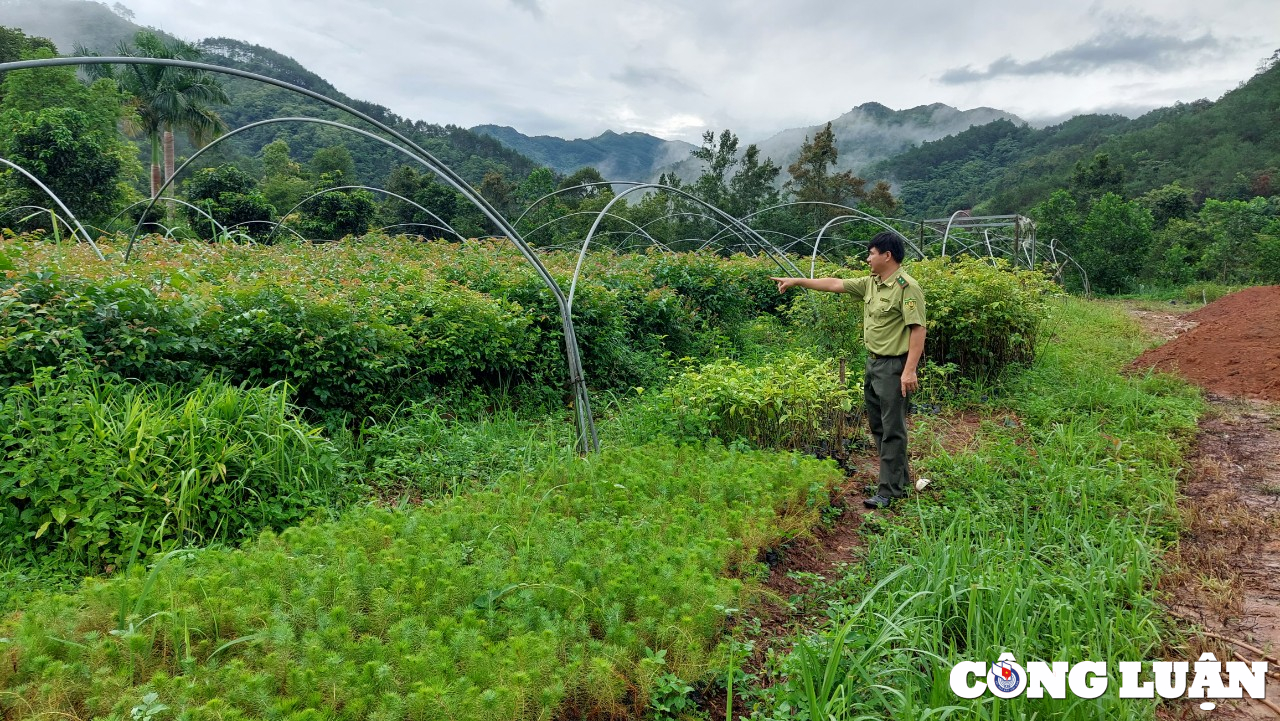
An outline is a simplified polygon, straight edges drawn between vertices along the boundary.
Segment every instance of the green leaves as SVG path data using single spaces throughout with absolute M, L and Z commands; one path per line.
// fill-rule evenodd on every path
M 761 545 L 777 543 L 816 520 L 828 486 L 840 476 L 829 464 L 782 454 L 680 448 L 660 443 L 569 459 L 532 474 L 507 475 L 490 491 L 477 491 L 400 512 L 359 506 L 330 523 L 308 522 L 277 534 L 267 533 L 240 549 L 164 554 L 149 570 L 138 567 L 109 581 L 91 583 L 73 597 L 51 597 L 26 605 L 21 623 L 1 626 L 13 663 L 0 664 L 1 709 L 34 707 L 63 710 L 67 698 L 87 698 L 85 716 L 164 704 L 192 715 L 253 716 L 264 707 L 305 710 L 339 719 L 363 719 L 411 709 L 417 718 L 557 718 L 576 708 L 645 708 L 672 715 L 692 710 L 691 685 L 713 664 L 727 627 L 726 608 L 740 608 L 750 597 L 741 577 L 749 575 Z
M 74 363 L 61 376 L 41 368 L 30 385 L 11 386 L 0 398 L 0 495 L 7 500 L 0 513 L 5 552 L 20 559 L 58 555 L 94 566 L 122 561 L 139 531 L 145 535 L 144 553 L 175 544 L 232 539 L 264 527 L 282 527 L 298 522 L 317 506 L 340 500 L 336 450 L 311 428 L 298 421 L 281 388 L 241 389 L 210 379 L 189 391 L 164 386 L 128 384 Z
M 851 373 L 846 384 L 841 386 L 834 360 L 820 361 L 805 353 L 793 353 L 764 364 L 750 367 L 726 358 L 706 364 L 696 371 L 682 375 L 679 380 L 663 392 L 657 402 L 673 408 L 679 434 L 687 438 L 716 437 L 729 442 L 744 438 L 760 448 L 807 449 L 829 439 L 834 413 L 848 410 L 853 406 L 850 388 L 860 385 L 860 371 Z

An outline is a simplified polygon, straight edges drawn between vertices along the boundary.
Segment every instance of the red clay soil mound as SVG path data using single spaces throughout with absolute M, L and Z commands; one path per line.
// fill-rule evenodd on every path
M 1146 352 L 1133 362 L 1132 367 L 1152 367 L 1177 374 L 1207 389 L 1224 395 L 1250 397 L 1280 402 L 1280 286 L 1253 287 L 1227 296 L 1181 318 L 1198 322 L 1197 326 L 1169 342 Z

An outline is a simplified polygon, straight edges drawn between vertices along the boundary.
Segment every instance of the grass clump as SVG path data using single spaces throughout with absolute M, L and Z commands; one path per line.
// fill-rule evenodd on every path
M 31 384 L 10 386 L 0 397 L 0 521 L 0 546 L 9 560 L 43 565 L 56 558 L 93 569 L 181 545 L 240 539 L 265 528 L 280 528 L 297 523 L 317 508 L 342 502 L 338 451 L 313 427 L 301 421 L 281 385 L 258 389 L 241 388 L 210 378 L 190 389 L 156 384 L 135 384 L 72 363 L 60 375 L 47 368 L 37 370 Z
M 832 465 L 789 455 L 672 446 L 661 443 L 549 466 L 535 475 L 505 475 L 492 490 L 444 498 L 405 512 L 360 507 L 331 523 L 309 522 L 278 534 L 266 533 L 242 549 L 174 553 L 114 580 L 88 583 L 76 596 L 46 596 L 0 625 L 7 661 L 0 665 L 0 711 L 7 719 L 54 715 L 123 717 L 140 706 L 162 704 L 182 718 L 249 718 L 306 714 L 329 718 L 489 719 L 640 715 L 662 674 L 698 679 L 710 666 L 726 627 L 728 608 L 740 607 L 759 549 L 795 535 L 814 523 L 839 475 Z
M 786 709 L 827 708 L 831 693 L 846 693 L 841 719 L 863 715 L 919 719 L 932 712 L 957 718 L 1150 719 L 1153 702 L 1118 699 L 1118 662 L 1156 659 L 1163 642 L 1159 607 L 1154 597 L 1162 550 L 1177 537 L 1176 477 L 1203 404 L 1194 389 L 1165 375 L 1121 375 L 1123 365 L 1143 349 L 1143 340 L 1126 316 L 1111 307 L 1069 300 L 1054 313 L 1056 337 L 1034 364 L 1003 385 L 1003 402 L 1019 423 L 984 423 L 977 450 L 935 456 L 922 464 L 935 484 L 890 520 L 877 522 L 878 535 L 869 538 L 866 562 L 850 580 L 881 583 L 829 631 L 817 635 L 785 663 L 788 675 L 756 718 L 787 718 Z M 949 688 L 949 671 L 958 660 L 995 661 L 1005 650 L 1025 661 L 1106 661 L 1114 674 L 1108 693 L 1097 699 L 958 699 Z

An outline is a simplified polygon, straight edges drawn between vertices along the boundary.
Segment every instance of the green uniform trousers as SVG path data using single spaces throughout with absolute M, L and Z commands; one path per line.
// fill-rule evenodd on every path
M 906 496 L 911 485 L 908 469 L 906 412 L 907 400 L 901 394 L 901 377 L 905 366 L 906 356 L 867 359 L 864 386 L 865 407 L 871 432 L 875 442 L 880 461 L 878 484 L 878 495 L 888 498 L 898 498 Z

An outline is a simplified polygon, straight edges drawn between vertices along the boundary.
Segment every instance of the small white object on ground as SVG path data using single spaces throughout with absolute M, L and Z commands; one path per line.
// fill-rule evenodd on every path
M 915 484 L 915 489 L 919 492 L 924 490 L 931 482 L 931 480 L 926 478 L 918 478 Z

